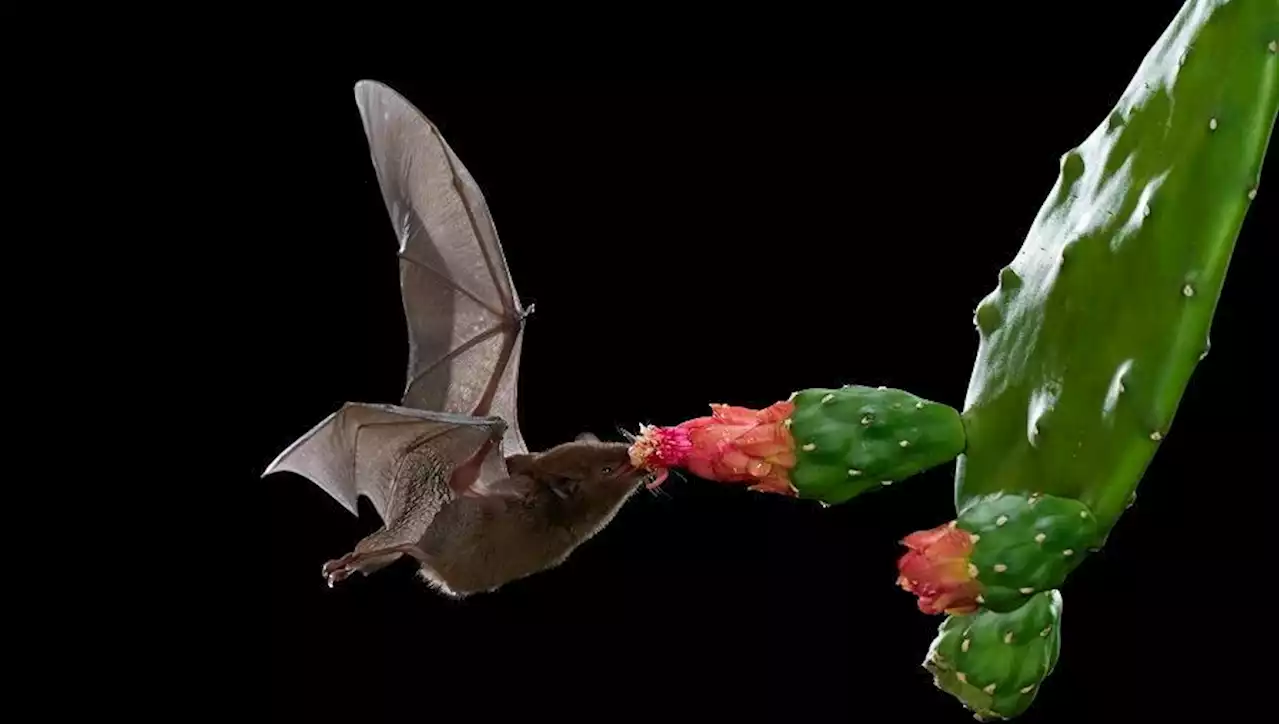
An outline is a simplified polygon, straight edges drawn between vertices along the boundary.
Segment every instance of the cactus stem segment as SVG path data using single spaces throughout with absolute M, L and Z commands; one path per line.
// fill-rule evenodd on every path
M 963 412 L 968 433 L 963 465 L 957 465 L 955 500 L 957 512 L 974 499 L 998 490 L 1022 492 L 1034 484 L 1054 495 L 1077 499 L 1089 507 L 1102 532 L 1113 527 L 1170 426 L 1199 357 L 1195 340 L 1207 338 L 1238 234 L 1256 192 L 1277 113 L 1276 8 L 1274 0 L 1188 0 L 1149 50 L 1114 106 L 1088 137 L 1061 157 L 1059 179 L 1039 211 L 1016 257 L 1005 266 L 1021 276 L 1021 289 L 1011 294 L 1013 277 L 1002 270 L 1000 284 L 975 310 L 982 333 Z M 1125 396 L 1118 398 L 1115 369 L 1131 361 L 1133 374 L 1123 381 Z M 1042 401 L 1054 402 L 1054 414 L 1041 420 Z
M 835 395 L 830 393 L 826 395 L 821 400 L 822 404 L 828 404 L 835 399 Z
M 917 596 L 920 609 L 927 613 L 964 613 L 982 605 L 994 613 L 1007 614 L 1023 606 L 1028 596 L 1057 588 L 1081 560 L 1074 552 L 1098 547 L 1099 532 L 1096 519 L 1086 505 L 1072 498 L 1040 494 L 995 493 L 975 500 L 950 524 L 912 534 L 903 543 L 911 550 L 899 560 L 899 585 Z M 968 537 L 953 536 L 953 527 L 969 533 Z
M 1049 591 L 1025 600 L 1018 609 L 1002 614 L 981 610 L 965 615 L 952 615 L 940 625 L 924 666 L 933 675 L 936 686 L 958 698 L 980 721 L 1016 717 L 1029 707 L 1039 686 L 1055 667 L 1061 644 L 1057 635 L 1036 637 L 1035 631 L 1052 629 L 1061 616 L 1061 597 L 1057 591 Z

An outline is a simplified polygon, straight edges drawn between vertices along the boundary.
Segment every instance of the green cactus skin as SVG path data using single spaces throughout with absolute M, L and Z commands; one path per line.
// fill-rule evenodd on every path
M 964 406 L 968 449 L 957 462 L 954 502 L 961 511 L 976 497 L 996 491 L 1041 492 L 1080 500 L 1092 509 L 1105 536 L 1127 507 L 1161 440 L 1168 434 L 1175 410 L 1199 360 L 1208 352 L 1208 333 L 1235 242 L 1256 187 L 1277 114 L 1277 0 L 1188 0 L 1154 46 L 1108 117 L 1082 144 L 1061 157 L 1061 173 L 1013 262 L 999 273 L 999 285 L 976 309 L 980 343 Z
M 957 517 L 956 526 L 976 538 L 970 557 L 970 572 L 982 584 L 981 605 L 994 612 L 1009 613 L 1024 605 L 1031 596 L 1058 588 L 1087 554 L 1099 544 L 1097 522 L 1089 508 L 1077 500 L 1052 496 L 996 493 L 976 499 Z
M 954 459 L 965 449 L 965 431 L 959 412 L 951 406 L 923 399 L 903 390 L 850 385 L 837 389 L 813 388 L 796 393 L 791 399 L 795 407 L 787 423 L 796 444 L 796 464 L 789 476 L 800 497 L 832 504 L 842 503 L 870 489 L 894 483 Z
M 941 624 L 923 665 L 934 677 L 935 685 L 958 699 L 981 721 L 1013 718 L 1025 712 L 1034 700 L 1041 684 L 1054 671 L 1060 652 L 1060 624 L 1063 600 L 1057 589 L 1035 594 L 1019 608 L 1006 614 L 983 610 L 967 615 L 951 615 Z

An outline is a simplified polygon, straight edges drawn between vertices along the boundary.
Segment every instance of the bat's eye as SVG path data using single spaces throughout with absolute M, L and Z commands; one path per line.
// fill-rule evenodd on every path
M 606 475 L 612 472 L 613 468 L 610 466 L 605 466 L 601 469 L 602 474 L 606 474 Z

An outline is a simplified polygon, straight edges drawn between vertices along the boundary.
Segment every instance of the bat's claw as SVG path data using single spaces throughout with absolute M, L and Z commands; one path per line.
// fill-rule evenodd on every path
M 352 556 L 348 555 L 339 559 L 330 561 L 324 564 L 322 568 L 322 573 L 325 577 L 329 588 L 333 588 L 338 583 L 344 580 L 359 569 L 352 565 Z

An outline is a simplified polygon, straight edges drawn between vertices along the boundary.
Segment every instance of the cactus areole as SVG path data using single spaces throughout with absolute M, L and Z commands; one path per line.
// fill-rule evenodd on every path
M 981 301 L 974 317 L 981 338 L 963 410 L 968 446 L 956 465 L 955 504 L 962 512 L 977 498 L 993 492 L 1041 493 L 1077 499 L 1092 510 L 1105 534 L 1129 504 L 1140 478 L 1170 429 L 1178 403 L 1197 364 L 1209 351 L 1209 329 L 1236 239 L 1256 189 L 1277 111 L 1277 0 L 1189 0 L 1144 59 L 1115 108 L 1086 140 L 1060 158 L 1061 173 L 1013 261 L 1000 271 L 998 287 Z

